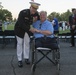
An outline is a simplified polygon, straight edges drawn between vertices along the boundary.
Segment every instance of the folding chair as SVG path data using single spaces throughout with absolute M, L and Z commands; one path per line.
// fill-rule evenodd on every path
M 59 75 L 60 66 L 59 63 L 60 58 L 60 54 L 59 45 L 58 48 L 54 49 L 47 48 L 39 47 L 35 49 L 35 39 L 33 39 L 33 43 L 31 44 L 32 46 L 31 45 L 32 49 L 31 47 L 32 51 L 32 61 L 31 74 L 34 75 L 36 67 L 36 66 L 42 59 L 46 57 L 47 59 L 55 65 L 56 65 L 57 69 L 57 74 Z M 43 56 L 39 59 L 37 61 L 37 54 L 38 52 L 42 54 Z M 51 60 L 48 56 L 49 53 L 52 53 L 52 58 Z M 58 39 L 57 36 L 56 39 Z M 58 45 L 58 42 L 57 43 Z M 45 52 L 47 53 L 44 53 Z
M 5 45 L 11 42 L 11 41 L 15 41 L 16 41 L 15 32 L 14 34 L 14 30 L 5 30 L 4 33 L 4 43 Z M 15 42 L 15 46 L 16 44 L 16 42 Z
M 4 32 L 2 31 L 0 31 L 0 44 L 2 44 L 3 46 L 4 42 Z

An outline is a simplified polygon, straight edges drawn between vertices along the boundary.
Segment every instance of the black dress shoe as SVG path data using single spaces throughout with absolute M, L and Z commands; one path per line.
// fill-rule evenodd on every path
M 23 65 L 22 61 L 18 61 L 18 65 L 19 67 L 23 67 Z
M 25 59 L 25 63 L 27 64 L 31 64 L 30 63 L 29 59 Z

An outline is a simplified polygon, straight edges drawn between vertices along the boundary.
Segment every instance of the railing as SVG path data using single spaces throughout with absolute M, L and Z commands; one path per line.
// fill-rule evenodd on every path
M 3 46 L 2 45 L 3 49 L 8 43 L 13 42 L 11 40 L 13 39 L 15 42 L 14 41 L 15 45 L 16 48 L 16 39 L 15 35 L 14 30 L 6 30 L 4 31 L 0 31 L 0 42 Z

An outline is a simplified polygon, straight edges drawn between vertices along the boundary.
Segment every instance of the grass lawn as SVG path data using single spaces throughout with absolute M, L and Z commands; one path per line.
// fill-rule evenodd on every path
M 66 33 L 70 32 L 70 30 L 68 29 L 64 31 L 63 30 L 58 32 L 60 33 L 58 34 Z
M 7 24 L 7 30 L 14 30 L 14 25 L 13 24 L 9 24 L 8 26 Z M 2 27 L 3 32 L 5 29 L 3 24 Z
M 8 25 L 7 26 L 7 30 L 14 30 L 14 24 L 10 24 Z M 70 30 L 68 29 L 64 31 L 63 30 L 59 31 L 59 34 L 70 32 Z M 2 29 L 4 32 L 4 25 L 2 25 Z

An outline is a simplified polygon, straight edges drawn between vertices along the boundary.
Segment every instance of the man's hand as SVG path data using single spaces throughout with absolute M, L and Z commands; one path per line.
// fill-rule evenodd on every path
M 36 29 L 35 28 L 35 32 L 40 33 L 40 30 Z
M 34 17 L 33 18 L 33 22 L 36 22 L 38 18 L 36 17 L 38 16 Z
M 28 31 L 31 31 L 33 33 L 37 32 L 38 33 L 42 32 L 41 31 L 37 29 L 33 28 Z
M 28 31 L 32 31 L 30 32 L 35 33 L 35 28 L 32 28 Z

